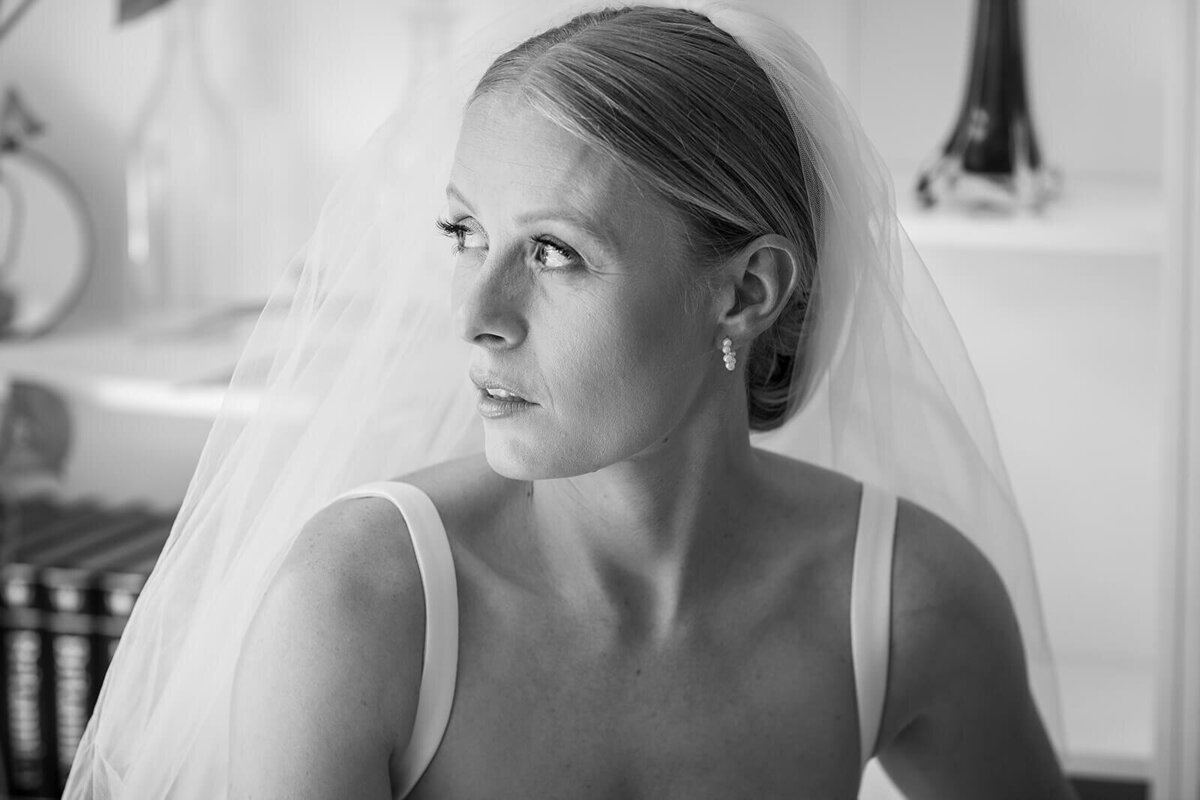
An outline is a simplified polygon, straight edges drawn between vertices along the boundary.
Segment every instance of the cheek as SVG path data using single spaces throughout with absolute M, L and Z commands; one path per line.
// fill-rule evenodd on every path
M 624 292 L 608 298 L 590 298 L 593 302 L 581 303 L 570 317 L 558 341 L 559 361 L 564 370 L 560 390 L 569 392 L 572 407 L 582 408 L 611 424 L 623 419 L 628 423 L 653 412 L 653 408 L 664 403 L 674 408 L 698 378 L 696 318 L 683 314 L 682 303 L 662 302 L 660 298 L 642 293 Z M 630 406 L 639 410 L 631 415 Z

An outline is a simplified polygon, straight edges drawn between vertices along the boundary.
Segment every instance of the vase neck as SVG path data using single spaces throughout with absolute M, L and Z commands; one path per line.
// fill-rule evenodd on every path
M 966 107 L 987 109 L 990 113 L 1005 117 L 1027 113 L 1028 105 L 1025 81 L 1020 6 L 1019 0 L 978 0 L 976 7 L 973 55 L 967 87 Z

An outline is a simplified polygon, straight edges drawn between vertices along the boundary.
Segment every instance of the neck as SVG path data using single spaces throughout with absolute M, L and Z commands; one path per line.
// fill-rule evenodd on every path
M 624 626 L 658 638 L 667 634 L 687 612 L 692 598 L 703 595 L 720 572 L 722 563 L 746 528 L 745 513 L 756 484 L 757 459 L 750 444 L 744 409 L 699 416 L 635 456 L 586 475 L 538 481 L 529 503 L 538 528 L 542 533 L 548 567 L 563 593 L 592 607 L 598 600 L 604 608 L 617 611 Z

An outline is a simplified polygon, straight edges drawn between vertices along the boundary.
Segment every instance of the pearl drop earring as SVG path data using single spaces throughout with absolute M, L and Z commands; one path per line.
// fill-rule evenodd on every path
M 730 337 L 725 337 L 722 342 L 722 349 L 725 368 L 729 371 L 734 371 L 736 364 L 736 354 L 732 347 L 732 341 Z

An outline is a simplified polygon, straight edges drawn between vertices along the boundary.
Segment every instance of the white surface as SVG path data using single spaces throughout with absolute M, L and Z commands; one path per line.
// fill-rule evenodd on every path
M 1076 177 L 1067 179 L 1062 197 L 1051 203 L 1040 216 L 1025 212 L 1009 217 L 972 215 L 958 208 L 941 206 L 926 210 L 918 206 L 911 191 L 916 182 L 910 172 L 896 179 L 896 192 L 902 223 L 919 252 L 936 248 L 999 253 L 1029 253 L 1045 255 L 1093 255 L 1109 258 L 1158 256 L 1162 252 L 1165 233 L 1165 206 L 1161 187 L 1155 182 Z
M 249 333 L 244 325 L 209 328 L 200 333 L 186 334 L 176 325 L 155 324 L 132 329 L 108 323 L 26 341 L 0 341 L 0 375 L 38 381 L 61 388 L 100 407 L 122 412 L 202 418 L 211 421 L 224 398 L 226 384 Z
M 225 389 L 248 329 L 222 323 L 185 336 L 177 323 L 147 322 L 134 329 L 102 324 L 77 325 L 36 340 L 0 342 L 0 378 L 37 381 L 62 393 L 72 420 L 71 448 L 58 489 L 65 498 L 94 497 L 110 503 L 141 502 L 166 510 L 179 507 L 217 411 L 224 402 L 237 402 L 250 411 L 258 400 L 253 396 L 227 397 Z
M 1154 671 L 1152 663 L 1111 665 L 1093 661 L 1076 663 L 1059 661 L 1060 684 L 1067 735 L 1065 765 L 1070 773 L 1077 776 L 1145 780 L 1150 776 L 1154 750 Z
M 876 760 L 872 760 L 868 764 L 864 774 L 859 794 L 859 800 L 904 800 L 904 796 L 893 785 Z
M 1168 509 L 1162 545 L 1161 608 L 1158 712 L 1159 745 L 1154 774 L 1154 800 L 1200 800 L 1200 293 L 1200 93 L 1200 0 L 1180 0 L 1172 4 L 1172 32 L 1164 47 L 1168 55 L 1167 85 L 1169 102 L 1165 160 L 1170 210 L 1166 264 L 1167 288 L 1164 315 L 1170 322 L 1168 339 L 1170 403 L 1165 405 L 1171 438 L 1165 459 L 1170 465 L 1166 494 Z

